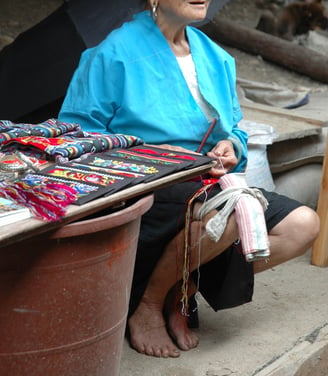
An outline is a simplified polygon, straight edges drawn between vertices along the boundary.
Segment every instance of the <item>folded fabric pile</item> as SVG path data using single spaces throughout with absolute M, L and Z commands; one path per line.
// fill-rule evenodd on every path
M 11 152 L 18 150 L 29 153 L 34 153 L 41 159 L 53 160 L 59 162 L 64 162 L 81 156 L 88 153 L 95 153 L 117 148 L 126 148 L 142 144 L 144 142 L 139 138 L 131 135 L 90 133 L 82 131 L 79 124 L 62 122 L 57 119 L 49 119 L 41 123 L 37 124 L 14 123 L 8 120 L 4 120 L 0 121 L 0 148 L 2 152 Z
M 14 174 L 19 171 L 21 166 L 34 170 L 45 161 L 66 162 L 72 159 L 80 157 L 86 154 L 101 152 L 116 148 L 126 148 L 143 144 L 141 139 L 131 135 L 89 133 L 82 131 L 79 124 L 62 122 L 56 119 L 49 119 L 38 124 L 15 123 L 8 120 L 0 120 L 0 146 L 1 164 L 8 178 L 4 177 L 0 179 L 0 196 L 11 199 L 28 207 L 35 218 L 50 221 L 58 221 L 65 213 L 65 208 L 70 204 L 76 201 L 78 192 L 68 184 L 56 182 L 45 182 L 39 183 L 21 179 Z M 9 155 L 12 159 L 4 158 Z

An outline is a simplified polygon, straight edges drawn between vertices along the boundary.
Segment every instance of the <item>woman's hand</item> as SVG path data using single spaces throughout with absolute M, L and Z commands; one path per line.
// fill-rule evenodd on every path
M 228 140 L 224 140 L 218 142 L 216 146 L 209 152 L 207 154 L 209 157 L 217 160 L 217 164 L 210 170 L 209 174 L 214 177 L 218 177 L 223 175 L 234 168 L 237 163 L 237 159 L 232 142 Z

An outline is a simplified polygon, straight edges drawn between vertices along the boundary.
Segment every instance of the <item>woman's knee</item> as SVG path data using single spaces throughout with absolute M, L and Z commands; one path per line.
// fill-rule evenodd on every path
M 299 241 L 305 243 L 305 245 L 311 245 L 318 235 L 320 230 L 320 222 L 319 218 L 317 214 L 314 210 L 310 208 L 305 206 L 301 206 L 294 210 L 283 220 L 276 226 L 273 229 L 271 233 L 274 235 L 283 235 L 298 242 Z
M 304 206 L 303 206 L 295 210 L 295 220 L 299 229 L 299 231 L 309 238 L 309 242 L 313 242 L 317 237 L 319 233 L 320 229 L 320 222 L 318 214 L 315 211 L 308 207 Z

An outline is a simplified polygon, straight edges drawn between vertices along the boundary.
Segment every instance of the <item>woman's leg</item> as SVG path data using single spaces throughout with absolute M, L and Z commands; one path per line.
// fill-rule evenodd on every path
M 300 206 L 292 211 L 272 229 L 269 233 L 270 248 L 271 254 L 268 261 L 254 261 L 254 272 L 257 273 L 269 269 L 286 261 L 290 260 L 303 254 L 309 249 L 318 235 L 320 226 L 319 218 L 316 212 L 305 206 Z
M 304 206 L 295 209 L 270 231 L 269 238 L 271 247 L 271 259 L 267 262 L 256 262 L 254 266 L 256 272 L 267 269 L 296 257 L 300 256 L 310 248 L 319 231 L 319 223 L 317 214 L 312 210 Z M 181 349 L 188 350 L 198 345 L 198 337 L 188 327 L 186 317 L 181 315 L 181 305 L 176 297 L 176 306 L 168 307 L 167 311 L 171 312 L 168 316 L 168 326 L 176 341 Z M 196 292 L 196 285 L 190 284 L 190 295 Z M 175 288 L 175 296 L 180 296 L 178 291 Z M 173 292 L 169 294 L 174 300 Z
M 131 344 L 139 352 L 160 357 L 178 357 L 179 353 L 169 336 L 166 329 L 166 323 L 163 316 L 163 308 L 169 292 L 181 278 L 182 270 L 177 267 L 182 264 L 183 257 L 182 253 L 184 241 L 184 233 L 182 232 L 168 244 L 162 257 L 153 272 L 145 292 L 137 309 L 128 321 L 131 337 Z M 262 271 L 301 255 L 309 249 L 319 232 L 319 220 L 317 214 L 311 209 L 304 206 L 300 206 L 293 210 L 276 225 L 272 229 L 269 233 L 271 255 L 269 261 L 254 261 L 254 272 Z M 209 239 L 204 230 L 206 222 L 217 212 L 214 211 L 207 216 L 203 222 L 193 222 L 191 228 L 191 238 L 192 249 L 191 270 L 195 270 L 199 266 L 209 261 L 224 251 L 238 236 L 237 227 L 234 217 L 230 218 L 226 229 L 219 242 L 215 243 Z M 186 325 L 172 325 L 175 313 L 172 313 L 172 320 L 168 320 L 170 328 L 180 348 L 185 349 L 193 347 L 197 344 L 197 339 L 186 329 Z M 207 251 L 200 254 L 200 258 L 197 257 L 199 248 Z
M 166 329 L 166 323 L 163 314 L 164 304 L 169 292 L 182 278 L 183 253 L 184 245 L 184 231 L 181 231 L 167 246 L 161 258 L 158 262 L 151 276 L 144 294 L 139 305 L 128 321 L 131 344 L 138 352 L 159 357 L 175 357 L 179 356 L 179 351 L 172 341 Z M 216 243 L 210 240 L 205 231 L 205 224 L 217 211 L 213 211 L 205 217 L 204 222 L 192 222 L 190 231 L 191 237 L 191 251 L 190 270 L 194 270 L 199 266 L 209 261 L 221 253 L 233 243 L 239 237 L 234 215 L 229 218 L 226 229 L 219 242 Z M 175 329 L 174 337 L 179 338 L 180 345 L 183 343 L 182 347 L 186 347 L 189 339 L 182 340 L 183 333 Z M 199 254 L 199 249 L 206 250 Z

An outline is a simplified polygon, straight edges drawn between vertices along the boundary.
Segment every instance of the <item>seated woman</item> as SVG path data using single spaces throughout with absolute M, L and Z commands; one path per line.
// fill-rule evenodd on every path
M 244 171 L 247 161 L 247 134 L 237 127 L 242 115 L 235 89 L 236 79 L 235 65 L 232 57 L 200 31 L 188 24 L 204 19 L 211 0 L 149 0 L 145 5 L 145 10 L 113 32 L 99 45 L 84 52 L 70 85 L 59 116 L 59 120 L 80 123 L 84 130 L 105 133 L 123 133 L 140 136 L 146 143 L 158 145 L 177 151 L 195 152 L 213 119 L 218 119 L 201 152 L 218 161 L 209 173 L 214 177 L 219 177 L 227 173 Z M 198 338 L 188 325 L 188 318 L 181 313 L 180 285 L 182 281 L 185 216 L 189 199 L 202 185 L 201 178 L 197 181 L 183 182 L 155 192 L 153 207 L 143 216 L 132 288 L 128 326 L 130 343 L 138 352 L 159 357 L 178 357 L 181 350 L 188 350 L 197 346 Z M 217 214 L 217 209 L 212 210 L 201 220 L 192 220 L 189 226 L 191 247 L 190 270 L 194 271 L 190 279 L 188 293 L 191 297 L 198 290 L 215 310 L 232 307 L 248 302 L 252 299 L 254 274 L 301 255 L 310 248 L 319 231 L 319 219 L 314 211 L 291 199 L 274 193 L 262 191 L 269 204 L 265 216 L 270 244 L 271 258 L 267 261 L 246 262 L 235 243 L 239 236 L 234 212 L 230 216 L 223 234 L 218 243 L 210 239 L 205 230 L 206 223 Z M 213 196 L 222 191 L 217 183 L 209 193 L 196 199 L 194 210 L 198 210 L 202 200 Z

